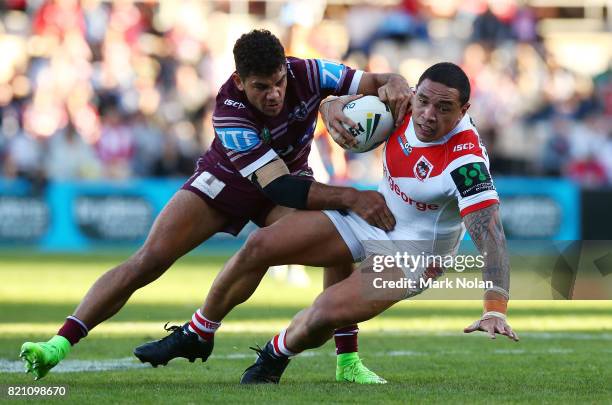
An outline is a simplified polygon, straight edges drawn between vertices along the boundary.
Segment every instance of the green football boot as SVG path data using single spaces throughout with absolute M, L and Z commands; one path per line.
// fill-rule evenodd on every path
M 357 352 L 347 353 L 337 355 L 336 381 L 342 381 L 353 382 L 359 384 L 386 384 L 387 382 L 384 378 L 380 377 L 372 371 L 367 368 L 362 362 Z
M 25 361 L 25 369 L 26 373 L 32 372 L 36 380 L 43 378 L 51 369 L 67 356 L 71 348 L 70 342 L 62 336 L 56 335 L 47 342 L 25 342 L 22 346 L 20 356 Z

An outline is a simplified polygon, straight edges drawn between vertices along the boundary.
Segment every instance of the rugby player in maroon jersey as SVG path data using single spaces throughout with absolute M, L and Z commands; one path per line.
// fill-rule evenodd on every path
M 47 342 L 23 343 L 21 354 L 28 370 L 40 379 L 69 353 L 71 348 L 93 328 L 118 312 L 136 290 L 156 280 L 178 259 L 218 232 L 226 232 L 236 235 L 250 220 L 262 227 L 268 226 L 295 210 L 350 209 L 370 224 L 386 230 L 392 229 L 395 222 L 382 196 L 374 191 L 359 191 L 350 187 L 329 186 L 315 181 L 307 162 L 319 108 L 327 96 L 341 96 L 335 105 L 343 105 L 362 95 L 376 95 L 389 104 L 398 124 L 409 107 L 411 89 L 401 75 L 368 73 L 331 61 L 286 57 L 280 41 L 267 30 L 255 30 L 238 38 L 233 48 L 236 70 L 219 91 L 213 116 L 216 137 L 210 149 L 198 159 L 195 173 L 171 199 L 156 219 L 143 246 L 126 261 L 102 275 L 92 286 L 73 314 L 68 317 L 56 336 Z M 139 359 L 157 366 L 177 357 L 206 360 L 212 351 L 215 331 L 220 325 L 220 318 L 204 306 L 194 313 L 190 322 L 170 329 L 172 333 L 164 338 L 138 347 L 134 352 Z M 353 381 L 360 383 L 379 383 L 385 381 L 363 366 L 357 355 L 357 325 L 351 324 L 339 328 L 337 332 L 338 365 L 337 373 L 354 375 Z M 340 260 L 325 269 L 324 289 L 351 275 L 352 265 Z M 343 142 L 354 142 L 341 123 L 356 125 L 335 108 L 328 125 Z M 207 300 L 223 300 L 225 292 L 220 287 Z M 225 278 L 218 277 L 215 284 L 222 287 Z

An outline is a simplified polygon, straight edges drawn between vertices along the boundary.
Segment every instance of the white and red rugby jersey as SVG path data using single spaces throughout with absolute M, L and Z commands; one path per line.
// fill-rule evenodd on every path
M 470 117 L 466 114 L 456 127 L 449 133 L 435 142 L 420 142 L 416 136 L 411 116 L 407 116 L 402 126 L 395 131 L 386 142 L 383 163 L 384 177 L 379 185 L 378 191 L 382 193 L 397 222 L 395 229 L 387 234 L 393 240 L 459 240 L 463 234 L 462 216 L 498 202 L 498 196 L 489 172 L 489 162 L 486 150 Z

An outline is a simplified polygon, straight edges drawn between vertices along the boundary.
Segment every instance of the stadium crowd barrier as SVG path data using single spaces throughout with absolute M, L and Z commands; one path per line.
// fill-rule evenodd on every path
M 50 182 L 41 190 L 35 190 L 30 183 L 22 179 L 10 180 L 0 178 L 0 248 L 23 247 L 27 249 L 34 248 L 41 251 L 75 252 L 102 249 L 133 248 L 143 241 L 154 219 L 183 181 L 176 179 L 147 179 L 118 182 L 103 181 L 91 182 Z M 496 179 L 496 185 L 502 201 L 502 217 L 508 239 L 534 239 L 575 240 L 580 237 L 580 189 L 567 180 L 506 177 Z M 252 223 L 236 238 L 220 233 L 202 246 L 199 251 L 204 252 L 208 250 L 216 253 L 235 250 L 255 227 Z M 371 185 L 358 184 L 359 188 L 375 188 Z

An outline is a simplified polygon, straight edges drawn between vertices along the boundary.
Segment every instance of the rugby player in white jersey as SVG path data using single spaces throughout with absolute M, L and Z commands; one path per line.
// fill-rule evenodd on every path
M 412 113 L 407 115 L 402 126 L 386 142 L 383 161 L 384 177 L 378 187 L 397 221 L 395 229 L 386 232 L 370 225 L 351 211 L 298 211 L 283 218 L 273 225 L 255 232 L 224 268 L 218 279 L 225 281 L 222 285 L 213 284 L 209 297 L 204 306 L 217 319 L 221 319 L 235 306 L 247 299 L 257 286 L 269 266 L 290 263 L 320 266 L 367 259 L 361 266 L 367 271 L 356 271 L 348 278 L 325 290 L 310 307 L 296 315 L 289 327 L 273 338 L 258 353 L 258 359 L 242 376 L 241 383 L 278 383 L 291 356 L 308 349 L 318 347 L 328 340 L 338 326 L 371 319 L 399 301 L 422 292 L 426 288 L 417 283 L 415 288 L 396 290 L 377 290 L 368 278 L 367 265 L 371 267 L 373 256 L 393 254 L 392 249 L 413 254 L 455 254 L 466 228 L 485 260 L 483 278 L 494 286 L 484 291 L 484 314 L 464 332 L 484 331 L 493 339 L 497 333 L 514 340 L 519 339 L 506 321 L 505 313 L 509 296 L 509 265 L 504 234 L 500 220 L 498 196 L 489 173 L 487 153 L 468 114 L 470 89 L 468 77 L 457 65 L 441 62 L 427 69 L 419 80 L 412 104 Z M 440 270 L 421 266 L 413 272 L 398 267 L 385 269 L 386 281 L 418 280 L 439 276 Z M 341 102 L 331 102 L 329 108 L 323 111 L 326 122 L 341 111 Z

